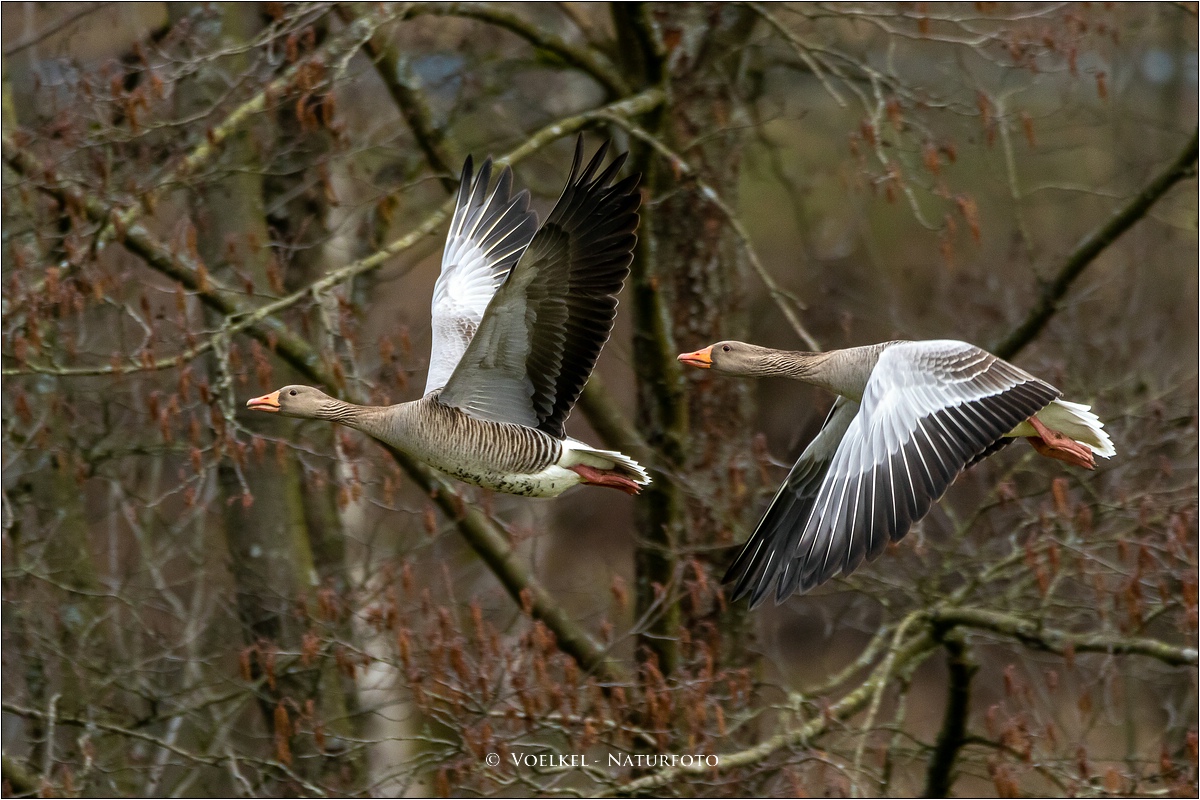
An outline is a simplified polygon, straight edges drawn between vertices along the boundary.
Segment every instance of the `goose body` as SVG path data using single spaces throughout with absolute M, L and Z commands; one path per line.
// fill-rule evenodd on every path
M 1110 457 L 1116 453 L 1100 421 L 1086 406 L 1063 400 L 1055 387 L 971 344 L 954 340 L 898 341 L 822 353 L 786 352 L 735 342 L 722 342 L 678 358 L 684 363 L 733 375 L 790 377 L 830 390 L 839 396 L 819 433 L 802 453 L 755 530 L 731 566 L 724 580 L 734 583 L 733 599 L 749 595 L 752 607 L 761 603 L 774 585 L 777 602 L 821 584 L 839 572 L 845 575 L 879 555 L 889 541 L 898 541 L 923 517 L 963 470 L 1017 438 L 1026 436 L 1040 453 L 1091 469 L 1094 455 Z
M 467 159 L 432 304 L 433 343 L 425 395 L 419 400 L 387 406 L 360 406 L 337 400 L 310 386 L 292 385 L 247 402 L 248 408 L 302 418 L 323 419 L 357 429 L 460 480 L 500 492 L 550 498 L 581 482 L 636 493 L 651 480 L 641 465 L 620 453 L 594 448 L 565 435 L 565 422 L 610 334 L 620 291 L 632 259 L 639 201 L 636 176 L 612 183 L 626 156 L 619 156 L 597 176 L 607 144 L 581 170 L 582 142 L 580 138 L 566 189 L 540 228 L 525 191 L 511 197 L 511 172 L 506 168 L 489 194 L 490 160 L 473 180 L 471 158 Z

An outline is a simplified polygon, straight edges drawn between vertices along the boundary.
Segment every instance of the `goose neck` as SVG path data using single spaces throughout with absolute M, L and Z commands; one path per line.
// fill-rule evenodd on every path
M 830 391 L 856 401 L 860 401 L 872 371 L 885 344 L 816 353 L 800 351 L 783 353 L 779 362 L 781 371 L 772 374 L 780 374 Z
M 765 375 L 786 377 L 811 383 L 817 383 L 826 370 L 829 354 L 803 351 L 773 351 L 765 357 L 762 365 Z
M 343 425 L 376 437 L 383 431 L 389 414 L 387 413 L 392 407 L 363 406 L 335 399 L 325 405 L 319 413 L 319 418 Z

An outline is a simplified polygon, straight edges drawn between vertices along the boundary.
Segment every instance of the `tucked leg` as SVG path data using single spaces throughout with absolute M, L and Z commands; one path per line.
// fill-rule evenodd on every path
M 568 468 L 581 476 L 585 484 L 601 486 L 617 489 L 631 495 L 639 494 L 641 487 L 629 478 L 616 472 L 602 470 L 579 464 Z
M 1091 449 L 1063 434 L 1048 428 L 1038 420 L 1036 415 L 1030 417 L 1028 421 L 1034 429 L 1038 432 L 1038 436 L 1026 437 L 1037 452 L 1042 455 L 1088 469 L 1094 469 L 1094 457 Z

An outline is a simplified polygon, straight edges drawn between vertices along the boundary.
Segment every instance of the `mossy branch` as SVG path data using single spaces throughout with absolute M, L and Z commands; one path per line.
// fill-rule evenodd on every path
M 713 767 L 701 762 L 694 765 L 671 767 L 642 777 L 617 787 L 609 795 L 632 796 L 645 794 L 689 775 L 710 775 L 714 770 L 722 773 L 763 762 L 780 750 L 803 745 L 829 729 L 832 724 L 844 721 L 870 705 L 877 693 L 884 689 L 893 674 L 897 674 L 926 657 L 938 646 L 926 629 L 906 640 L 895 642 L 884 662 L 877 667 L 865 681 L 815 718 L 795 729 L 782 732 L 754 746 L 738 752 L 720 755 L 718 767 Z
M 906 639 L 899 628 L 884 659 L 863 682 L 832 705 L 820 716 L 795 729 L 784 731 L 750 748 L 720 756 L 718 767 L 701 764 L 666 768 L 616 787 L 610 794 L 622 796 L 641 795 L 690 775 L 723 773 L 763 762 L 780 750 L 803 745 L 829 730 L 832 723 L 844 721 L 876 703 L 892 676 L 901 674 L 947 642 L 954 641 L 954 628 L 972 628 L 992 631 L 1012 638 L 1029 647 L 1061 654 L 1095 652 L 1149 656 L 1171 665 L 1192 666 L 1197 665 L 1197 650 L 1153 639 L 1102 634 L 1069 634 L 1005 613 L 973 608 L 944 607 L 915 613 L 909 618 L 919 629 Z M 971 740 L 966 733 L 966 693 L 970 689 L 966 672 L 960 674 L 957 686 L 951 686 L 952 702 L 960 705 L 947 711 L 957 718 L 951 724 L 943 758 L 947 758 Z M 932 775 L 935 782 L 949 775 L 953 760 Z M 971 670 L 964 651 L 962 669 Z
M 1002 612 L 976 608 L 958 608 L 950 607 L 931 611 L 931 619 L 935 624 L 985 630 L 1013 638 L 1030 648 L 1062 654 L 1072 651 L 1076 653 L 1097 652 L 1115 655 L 1140 655 L 1156 659 L 1173 666 L 1196 666 L 1199 660 L 1196 648 L 1183 647 L 1152 638 L 1097 633 L 1087 634 L 1075 634 L 1047 627 L 1039 622 Z
M 359 18 L 336 35 L 331 37 L 313 52 L 295 62 L 253 96 L 239 105 L 220 122 L 206 131 L 204 139 L 198 144 L 166 174 L 157 181 L 157 190 L 176 185 L 194 175 L 219 152 L 226 141 L 248 123 L 251 118 L 264 111 L 270 99 L 286 94 L 290 85 L 310 64 L 334 62 L 348 58 L 366 41 L 370 39 L 378 27 L 400 15 L 396 10 L 381 14 Z M 97 239 L 101 247 L 111 240 L 118 232 L 127 228 L 139 219 L 149 204 L 141 201 L 118 213 L 110 220 L 105 220 Z
M 22 763 L 4 753 L 2 757 L 2 779 L 12 793 L 11 795 L 6 791 L 6 796 L 13 796 L 36 795 L 42 787 L 42 779 Z
M 327 273 L 320 279 L 275 301 L 256 307 L 208 292 L 199 294 L 202 301 L 231 318 L 221 333 L 226 337 L 262 325 L 271 328 L 282 338 L 285 328 L 272 317 L 310 296 L 317 297 L 337 285 L 376 269 L 438 231 L 452 212 L 454 201 L 452 197 L 407 233 L 370 255 Z M 500 166 L 516 164 L 556 140 L 586 127 L 613 114 L 638 114 L 662 103 L 662 92 L 654 89 L 600 108 L 557 121 L 532 134 L 522 145 L 495 161 Z M 80 368 L 45 366 L 2 370 L 5 376 L 35 372 L 65 376 L 122 374 L 175 367 L 212 349 L 214 343 L 210 340 L 175 356 L 158 360 L 150 364 L 137 363 L 121 366 L 106 365 Z M 200 265 L 163 247 L 160 259 L 155 247 L 142 247 L 154 238 L 142 227 L 134 225 L 124 232 L 127 246 L 144 249 L 140 256 L 157 260 L 151 265 L 193 290 L 199 285 Z M 4 159 L 20 174 L 36 177 L 46 175 L 46 168 L 38 158 L 6 136 L 3 140 Z M 107 207 L 97 199 L 52 180 L 53 186 L 40 188 L 85 209 L 89 217 L 98 222 L 107 221 Z M 293 342 L 281 340 L 279 346 L 294 351 Z M 332 381 L 321 381 L 333 387 Z

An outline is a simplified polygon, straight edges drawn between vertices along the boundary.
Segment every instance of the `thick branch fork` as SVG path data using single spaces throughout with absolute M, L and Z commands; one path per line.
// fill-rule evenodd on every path
M 1156 659 L 1173 666 L 1197 666 L 1199 654 L 1195 648 L 1182 647 L 1151 638 L 1105 634 L 1074 634 L 1054 629 L 1015 615 L 978 608 L 946 608 L 932 612 L 931 621 L 939 625 L 985 630 L 1014 638 L 1031 648 L 1062 654 L 1072 650 L 1077 653 L 1092 652 L 1119 655 L 1140 655 Z

